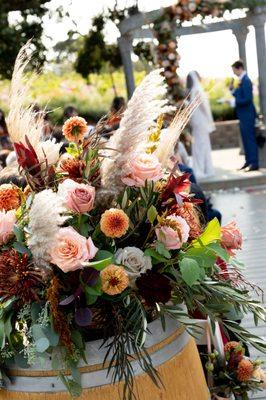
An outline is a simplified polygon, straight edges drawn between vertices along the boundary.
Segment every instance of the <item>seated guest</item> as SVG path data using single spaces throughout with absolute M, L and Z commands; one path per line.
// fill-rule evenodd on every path
M 3 110 L 0 109 L 0 148 L 3 149 L 7 149 L 11 150 L 12 149 L 12 145 L 9 138 L 9 135 L 4 113 Z
M 68 119 L 75 116 L 78 116 L 78 110 L 73 106 L 69 105 L 64 108 L 64 112 L 63 117 L 64 122 Z
M 0 171 L 0 185 L 10 183 L 12 183 L 17 186 L 23 189 L 25 188 L 27 183 L 25 177 L 18 172 L 18 165 L 16 161 L 15 161 Z

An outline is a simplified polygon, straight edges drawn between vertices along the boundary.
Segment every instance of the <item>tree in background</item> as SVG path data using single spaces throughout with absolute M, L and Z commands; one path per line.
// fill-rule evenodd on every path
M 42 36 L 43 30 L 41 20 L 48 9 L 43 5 L 51 0 L 14 0 L 10 1 L 4 0 L 0 0 L 0 78 L 10 78 L 12 74 L 14 62 L 17 54 L 22 45 L 26 43 L 30 39 L 32 39 L 32 46 L 35 51 L 35 54 L 32 60 L 32 64 L 35 68 L 43 65 L 45 61 L 45 48 L 42 42 Z M 20 11 L 20 16 L 19 21 L 14 24 L 10 23 L 9 18 L 9 13 L 13 11 Z
M 75 63 L 75 70 L 79 73 L 86 79 L 88 79 L 90 74 L 95 73 L 100 73 L 102 69 L 106 68 L 109 71 L 115 96 L 117 96 L 115 84 L 113 78 L 113 70 L 119 68 L 122 64 L 120 53 L 117 44 L 112 45 L 106 44 L 104 36 L 105 18 L 102 14 L 94 18 L 92 22 L 92 27 L 87 36 L 84 37 L 83 44 L 78 52 L 77 59 Z

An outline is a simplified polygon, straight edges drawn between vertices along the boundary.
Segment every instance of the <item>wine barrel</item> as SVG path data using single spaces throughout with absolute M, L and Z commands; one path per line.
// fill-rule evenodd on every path
M 147 335 L 146 346 L 154 365 L 159 373 L 164 386 L 159 389 L 141 369 L 136 361 L 132 361 L 135 374 L 135 389 L 139 399 L 144 400 L 209 400 L 210 397 L 196 345 L 194 341 L 184 329 L 177 325 L 176 321 L 167 318 L 166 330 L 162 331 L 161 322 L 157 320 L 148 325 L 151 333 Z M 57 376 L 56 371 L 52 370 L 49 359 L 45 365 L 36 365 L 27 369 L 19 369 L 15 367 L 8 371 L 12 381 L 4 390 L 0 390 L 0 400 L 69 400 L 70 397 L 62 383 Z M 122 387 L 122 383 L 112 384 L 110 376 L 106 374 L 107 364 L 103 367 L 102 363 L 104 358 L 105 350 L 100 347 L 102 340 L 87 343 L 86 350 L 88 365 L 81 363 L 79 368 L 82 376 L 83 395 L 78 399 L 103 400 L 119 400 L 119 391 Z

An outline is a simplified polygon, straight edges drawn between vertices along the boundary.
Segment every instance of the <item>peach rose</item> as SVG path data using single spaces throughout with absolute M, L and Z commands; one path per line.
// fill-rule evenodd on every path
M 221 243 L 224 248 L 225 248 L 229 255 L 234 256 L 235 254 L 234 250 L 238 250 L 241 249 L 243 240 L 242 234 L 237 226 L 235 221 L 232 221 L 225 226 L 221 228 Z
M 185 219 L 179 216 L 171 215 L 166 218 L 155 230 L 158 241 L 159 241 L 165 245 L 166 249 L 171 250 L 180 249 L 183 244 L 188 241 L 190 228 Z
M 82 263 L 89 260 L 94 258 L 98 250 L 94 245 L 92 239 L 90 238 L 87 239 L 81 235 L 71 227 L 65 227 L 60 229 L 55 238 L 55 241 L 52 245 L 50 253 L 51 257 L 51 262 L 56 265 L 66 273 L 72 271 L 82 268 Z
M 77 213 L 83 213 L 91 211 L 93 207 L 95 198 L 95 188 L 87 184 L 81 184 L 74 181 L 70 179 L 66 179 L 63 183 L 59 185 L 59 189 L 58 190 L 59 196 L 63 198 L 65 203 L 66 207 L 73 211 Z
M 162 178 L 163 174 L 162 168 L 156 156 L 152 154 L 141 153 L 135 155 L 128 161 L 122 174 L 122 182 L 128 186 L 144 187 L 146 181 L 151 181 L 155 182 Z
M 0 211 L 0 245 L 6 244 L 13 235 L 13 231 L 14 225 L 16 221 L 16 215 L 14 210 L 11 210 L 6 212 L 4 211 Z

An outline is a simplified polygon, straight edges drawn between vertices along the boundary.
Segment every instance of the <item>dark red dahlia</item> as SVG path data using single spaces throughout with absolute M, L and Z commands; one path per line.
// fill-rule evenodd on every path
M 170 280 L 166 277 L 157 272 L 151 271 L 153 270 L 149 270 L 145 273 L 140 275 L 140 276 L 136 281 L 136 285 L 138 289 L 140 294 L 149 306 L 153 306 L 157 303 L 161 303 L 165 304 L 170 300 L 172 287 L 171 288 Z
M 19 303 L 27 303 L 31 301 L 38 300 L 37 290 L 40 285 L 41 279 L 41 273 L 35 269 L 33 264 L 31 264 L 26 254 L 20 254 L 14 250 L 5 251 L 0 254 L 0 297 L 6 300 L 14 296 L 16 296 Z

